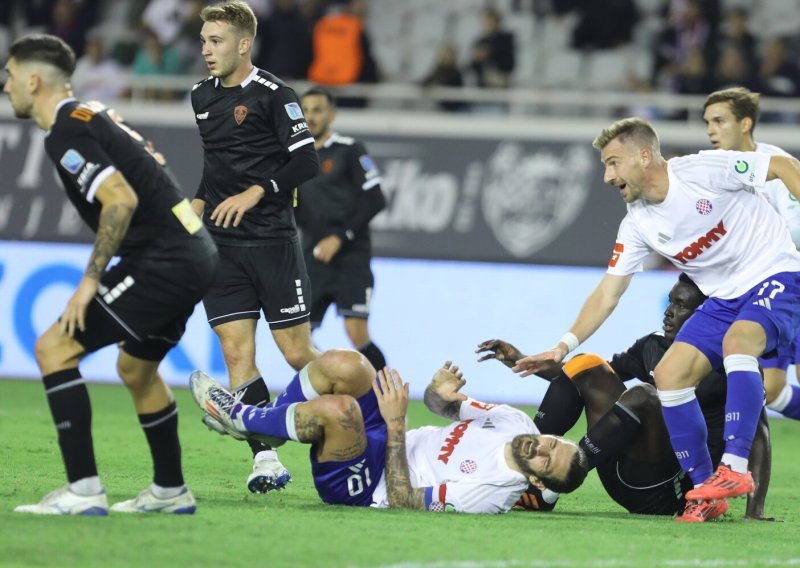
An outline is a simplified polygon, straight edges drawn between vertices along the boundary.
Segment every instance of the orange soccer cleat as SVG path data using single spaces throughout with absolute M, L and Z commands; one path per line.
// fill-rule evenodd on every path
M 723 500 L 715 501 L 687 501 L 683 514 L 674 519 L 678 522 L 703 522 L 714 519 L 726 513 L 729 507 L 727 501 Z
M 750 472 L 743 474 L 732 471 L 727 465 L 720 464 L 715 473 L 709 478 L 699 487 L 687 492 L 685 499 L 695 501 L 706 501 L 730 498 L 745 495 L 751 493 L 755 490 L 755 484 Z

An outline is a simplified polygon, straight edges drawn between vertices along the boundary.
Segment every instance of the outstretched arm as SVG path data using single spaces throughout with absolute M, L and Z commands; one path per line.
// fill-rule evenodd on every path
M 467 383 L 458 366 L 453 366 L 451 361 L 447 361 L 434 375 L 424 394 L 424 402 L 427 408 L 435 414 L 455 421 L 459 421 L 459 412 L 462 402 L 467 400 L 467 396 L 458 391 Z
M 373 390 L 377 398 L 380 411 L 387 425 L 387 436 L 385 460 L 385 475 L 389 507 L 396 508 L 425 509 L 425 490 L 420 488 L 412 489 L 406 451 L 406 413 L 408 404 L 409 384 L 403 383 L 398 371 L 386 368 L 378 372 L 378 377 L 373 384 Z
M 800 161 L 793 157 L 771 155 L 767 178 L 767 180 L 780 179 L 790 192 L 796 199 L 800 200 Z
M 495 358 L 511 370 L 516 364 L 516 362 L 526 357 L 522 352 L 513 345 L 505 341 L 497 339 L 491 339 L 483 342 L 476 347 L 476 353 L 481 353 L 488 352 L 477 360 L 481 362 Z M 541 378 L 550 381 L 558 376 L 562 368 L 562 364 L 555 364 L 551 367 L 538 370 L 535 374 Z
M 575 322 L 565 336 L 551 349 L 539 354 L 525 357 L 518 361 L 512 370 L 518 373 L 523 377 L 538 373 L 544 369 L 550 369 L 562 362 L 567 354 L 592 335 L 601 326 L 614 310 L 629 284 L 633 274 L 620 276 L 607 273 L 585 302 Z

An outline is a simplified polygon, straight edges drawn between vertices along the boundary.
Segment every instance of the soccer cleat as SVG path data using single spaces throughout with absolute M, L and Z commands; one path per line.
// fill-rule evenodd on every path
M 208 429 L 221 435 L 229 435 L 234 438 L 238 440 L 244 440 L 248 438 L 245 435 L 240 433 L 238 434 L 231 433 L 225 430 L 221 423 L 208 414 L 204 414 L 202 418 L 202 422 Z
M 264 458 L 254 461 L 253 470 L 247 481 L 247 486 L 251 493 L 263 494 L 273 490 L 282 490 L 292 479 L 291 473 L 286 469 L 278 459 L 277 452 L 269 452 L 270 457 Z M 260 452 L 263 454 L 268 452 Z
M 38 504 L 16 506 L 14 512 L 44 515 L 69 515 L 102 516 L 108 515 L 108 506 L 105 492 L 93 495 L 85 496 L 74 493 L 67 485 L 48 494 Z
M 687 501 L 683 514 L 674 519 L 678 522 L 704 522 L 719 517 L 727 512 L 729 507 L 727 501 L 723 500 L 717 500 L 715 501 Z
M 245 438 L 247 434 L 244 428 L 235 424 L 235 419 L 240 413 L 244 406 L 239 399 L 220 386 L 214 379 L 201 371 L 194 371 L 190 377 L 190 386 L 194 400 L 202 410 L 217 422 L 222 431 L 240 440 Z M 221 431 L 215 427 L 214 431 Z M 204 422 L 208 427 L 208 422 Z
M 750 472 L 743 474 L 732 471 L 727 465 L 720 464 L 714 474 L 710 477 L 700 486 L 686 493 L 686 500 L 706 501 L 736 497 L 745 495 L 751 493 L 755 490 L 755 484 Z
M 196 503 L 194 498 L 188 487 L 184 487 L 182 492 L 174 497 L 162 499 L 157 497 L 152 491 L 150 487 L 143 491 L 135 498 L 117 503 L 111 506 L 111 511 L 126 513 L 160 513 L 183 514 L 193 514 L 196 510 Z

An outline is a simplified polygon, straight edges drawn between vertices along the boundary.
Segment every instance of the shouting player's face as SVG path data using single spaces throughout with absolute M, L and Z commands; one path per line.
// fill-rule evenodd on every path
M 12 107 L 17 118 L 30 118 L 31 116 L 33 101 L 30 91 L 31 74 L 26 65 L 19 65 L 14 58 L 10 58 L 5 67 L 8 77 L 3 91 L 8 94 Z
M 579 448 L 573 442 L 556 436 L 548 435 L 520 434 L 511 441 L 511 451 L 515 462 L 525 475 L 534 477 L 538 479 L 555 478 L 562 480 L 566 479 L 573 459 Z
M 618 189 L 621 196 L 626 203 L 631 203 L 642 197 L 644 189 L 642 183 L 644 178 L 642 150 L 630 142 L 622 142 L 617 138 L 607 144 L 601 151 L 601 159 L 605 167 L 604 174 L 604 181 L 612 185 Z
M 225 22 L 211 21 L 204 23 L 200 34 L 202 46 L 202 55 L 206 62 L 211 75 L 223 80 L 235 72 L 239 68 L 248 52 L 244 43 L 247 39 L 240 36 L 232 26 Z
M 324 138 L 330 132 L 330 128 L 335 116 L 335 110 L 325 95 L 319 95 L 313 94 L 304 96 L 301 101 L 302 110 L 312 136 L 316 139 Z
M 751 123 L 749 119 L 738 120 L 731 109 L 730 102 L 720 102 L 709 105 L 705 110 L 703 118 L 707 126 L 707 133 L 710 143 L 715 149 L 732 150 L 745 150 L 743 146 L 751 127 Z

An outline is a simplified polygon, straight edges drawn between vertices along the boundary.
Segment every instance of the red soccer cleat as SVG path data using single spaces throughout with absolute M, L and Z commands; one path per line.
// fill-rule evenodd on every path
M 704 522 L 719 517 L 727 512 L 729 507 L 727 501 L 722 500 L 716 501 L 687 501 L 683 514 L 674 519 L 678 522 Z
M 728 466 L 721 464 L 713 475 L 705 481 L 703 485 L 687 492 L 686 497 L 687 501 L 708 501 L 736 497 L 752 493 L 755 489 L 755 485 L 750 472 L 743 474 L 732 471 Z

